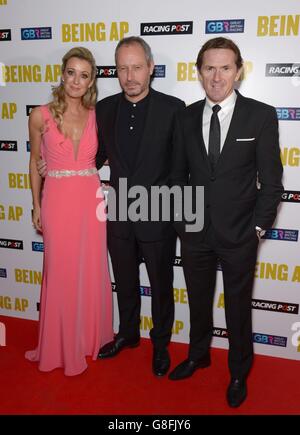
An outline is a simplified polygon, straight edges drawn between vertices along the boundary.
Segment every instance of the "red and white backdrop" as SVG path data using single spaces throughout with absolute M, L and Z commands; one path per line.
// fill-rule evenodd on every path
M 285 192 L 282 198 L 278 218 L 261 243 L 257 263 L 253 296 L 253 337 L 256 353 L 300 360 L 300 322 L 299 315 L 300 293 L 300 255 L 298 234 L 300 226 L 300 16 L 299 3 L 293 0 L 265 2 L 256 0 L 240 5 L 234 0 L 217 0 L 213 2 L 166 0 L 141 1 L 137 0 L 88 0 L 84 2 L 69 0 L 42 1 L 38 0 L 0 0 L 0 314 L 37 320 L 41 281 L 43 237 L 34 231 L 31 224 L 31 197 L 28 171 L 29 149 L 27 122 L 31 107 L 47 102 L 51 95 L 51 86 L 60 80 L 60 64 L 63 54 L 73 46 L 85 46 L 93 52 L 97 61 L 99 98 L 118 92 L 119 88 L 114 62 L 114 48 L 123 36 L 140 35 L 152 46 L 156 65 L 153 87 L 158 90 L 179 97 L 189 104 L 203 97 L 203 91 L 197 79 L 195 60 L 200 47 L 207 39 L 220 35 L 232 38 L 240 47 L 245 63 L 245 74 L 239 90 L 243 94 L 276 106 L 279 121 Z M 174 284 L 174 296 L 176 304 L 176 313 L 172 341 L 188 342 L 189 330 L 189 313 L 186 288 L 180 263 L 180 251 L 178 243 Z M 228 348 L 224 310 L 222 274 L 218 271 L 214 308 L 214 330 L 213 347 Z M 151 326 L 150 296 L 151 290 L 143 263 L 141 269 L 141 292 L 142 296 L 141 335 L 147 337 Z M 109 167 L 104 167 L 100 173 L 104 181 L 109 178 Z M 115 300 L 115 330 L 118 325 L 118 314 Z

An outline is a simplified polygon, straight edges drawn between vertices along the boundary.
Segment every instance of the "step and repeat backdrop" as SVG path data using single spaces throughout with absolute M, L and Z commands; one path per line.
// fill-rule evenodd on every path
M 32 107 L 45 103 L 51 99 L 51 86 L 59 82 L 61 58 L 72 46 L 85 46 L 93 52 L 97 62 L 99 99 L 120 91 L 114 61 L 114 50 L 119 40 L 126 36 L 141 35 L 152 47 L 156 66 L 152 86 L 157 90 L 179 97 L 189 104 L 204 97 L 204 93 L 198 81 L 195 62 L 200 47 L 207 39 L 220 35 L 231 38 L 239 45 L 245 62 L 244 77 L 239 87 L 240 93 L 275 106 L 279 120 L 281 153 L 284 167 L 284 191 L 277 220 L 261 242 L 257 262 L 252 305 L 253 311 L 253 338 L 256 353 L 300 360 L 300 251 L 299 247 L 300 203 L 300 4 L 293 0 L 264 2 L 257 0 L 240 4 L 233 0 L 217 0 L 210 2 L 167 0 L 125 0 L 87 0 L 83 2 L 75 0 L 0 0 L 0 314 L 38 320 L 43 251 L 43 237 L 33 230 L 31 222 L 32 205 L 28 167 L 30 147 L 27 124 Z M 181 266 L 179 242 L 174 267 L 174 295 L 176 310 L 172 341 L 187 343 L 189 338 L 189 313 L 186 287 Z M 224 308 L 222 273 L 218 269 L 214 306 L 213 346 L 227 349 L 228 345 Z M 142 297 L 141 334 L 147 338 L 152 324 L 150 305 L 151 291 L 145 267 L 141 264 L 141 293 Z M 105 166 L 99 173 L 104 181 L 109 181 L 109 167 Z M 118 329 L 118 310 L 114 293 L 114 327 Z

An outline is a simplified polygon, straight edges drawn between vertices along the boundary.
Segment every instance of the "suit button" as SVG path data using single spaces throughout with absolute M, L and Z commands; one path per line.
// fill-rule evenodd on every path
M 216 179 L 215 175 L 214 177 L 213 175 L 210 179 L 210 181 L 215 181 Z

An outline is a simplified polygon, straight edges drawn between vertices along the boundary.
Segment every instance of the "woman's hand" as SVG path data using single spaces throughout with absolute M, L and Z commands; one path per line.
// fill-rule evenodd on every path
M 40 207 L 35 207 L 33 210 L 33 214 L 32 218 L 33 226 L 36 230 L 42 232 L 42 231 L 41 212 Z

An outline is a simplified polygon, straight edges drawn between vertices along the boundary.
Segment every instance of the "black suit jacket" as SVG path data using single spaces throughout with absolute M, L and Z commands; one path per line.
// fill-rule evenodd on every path
M 271 227 L 275 218 L 283 189 L 281 182 L 282 174 L 278 133 L 278 124 L 276 111 L 273 107 L 252 99 L 244 97 L 237 92 L 237 98 L 229 130 L 213 175 L 202 135 L 202 119 L 205 100 L 198 101 L 182 111 L 177 120 L 177 130 L 172 173 L 172 185 L 179 185 L 204 186 L 204 229 L 197 233 L 186 233 L 185 228 L 185 222 L 176 223 L 177 232 L 187 241 L 196 242 L 202 239 L 205 230 L 211 222 L 218 240 L 226 246 L 237 246 L 250 239 L 255 233 L 255 225 L 267 230 Z M 261 185 L 259 190 L 257 186 L 257 179 Z
M 98 130 L 99 147 L 96 159 L 96 163 L 98 170 L 108 158 L 111 173 L 110 178 L 110 184 L 115 190 L 118 196 L 119 190 L 119 178 L 127 178 L 128 189 L 134 186 L 144 186 L 148 192 L 152 185 L 158 186 L 169 185 L 174 138 L 175 114 L 185 106 L 183 101 L 171 96 L 150 89 L 149 104 L 144 129 L 134 170 L 130 171 L 121 155 L 119 146 L 117 142 L 117 133 L 116 129 L 122 93 L 105 98 L 96 104 L 96 114 Z M 169 222 L 158 221 L 154 222 L 146 221 L 130 222 L 114 221 L 108 220 L 108 229 L 115 237 L 128 238 L 133 230 L 138 239 L 145 241 L 154 241 L 169 237 L 173 230 Z

